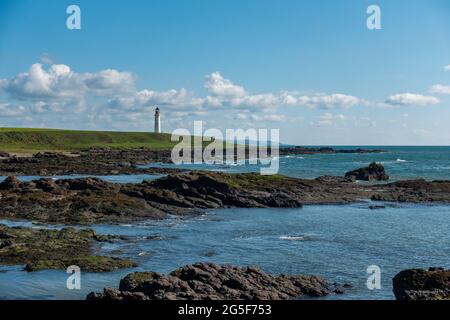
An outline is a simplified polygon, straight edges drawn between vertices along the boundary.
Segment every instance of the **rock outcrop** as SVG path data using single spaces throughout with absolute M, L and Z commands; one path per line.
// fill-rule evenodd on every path
M 450 203 L 450 181 L 439 181 L 429 182 L 422 180 L 395 182 L 390 184 L 364 185 L 352 183 L 350 178 L 336 177 L 320 177 L 312 180 L 291 178 L 282 176 L 262 176 L 256 173 L 232 174 L 197 171 L 172 175 L 154 181 L 135 184 L 126 184 L 112 183 L 96 178 L 70 179 L 55 180 L 44 178 L 24 183 L 14 177 L 10 177 L 0 184 L 0 219 L 23 219 L 49 223 L 82 224 L 130 222 L 145 219 L 161 219 L 171 215 L 194 215 L 202 212 L 206 209 L 227 208 L 293 208 L 308 204 L 344 204 L 366 199 L 402 202 L 433 202 Z
M 143 148 L 118 150 L 105 148 L 91 148 L 91 149 L 69 154 L 65 153 L 47 152 L 38 153 L 31 156 L 14 156 L 2 157 L 0 151 L 0 175 L 39 175 L 43 176 L 80 174 L 93 175 L 141 174 L 164 173 L 178 172 L 182 170 L 163 168 L 141 168 L 137 165 L 158 162 L 171 162 L 170 156 L 171 156 L 170 150 L 160 151 L 151 150 Z
M 163 275 L 155 272 L 138 272 L 130 274 L 120 281 L 119 289 L 106 288 L 102 293 L 90 293 L 86 298 L 90 300 L 230 300 L 280 300 L 291 299 L 308 296 L 313 297 L 324 296 L 334 292 L 341 293 L 343 288 L 337 289 L 335 285 L 329 285 L 325 279 L 316 276 L 296 275 L 289 276 L 285 275 L 276 276 L 268 274 L 255 267 L 241 267 L 203 263 L 199 263 L 180 268 L 167 275 Z
M 450 300 L 450 270 L 445 270 L 442 268 L 430 268 L 429 270 L 417 269 L 411 269 L 402 271 L 393 278 L 393 289 L 396 299 L 401 300 Z
M 0 159 L 3 158 L 8 158 L 12 156 L 8 153 L 8 152 L 0 151 Z
M 42 222 L 51 223 L 84 224 L 97 223 L 126 222 L 144 219 L 162 219 L 170 214 L 183 215 L 192 215 L 198 213 L 203 209 L 209 209 L 231 207 L 301 207 L 301 202 L 297 200 L 296 194 L 291 191 L 281 189 L 276 185 L 244 190 L 237 186 L 232 185 L 234 180 L 232 176 L 201 172 L 175 175 L 160 179 L 153 182 L 146 182 L 139 184 L 115 184 L 97 178 L 65 179 L 54 181 L 50 179 L 41 179 L 29 182 L 21 182 L 14 177 L 10 177 L 0 185 L 0 218 L 31 219 Z M 241 176 L 238 180 L 246 181 Z
M 374 153 L 380 153 L 386 151 L 379 149 L 363 149 L 359 148 L 355 149 L 337 149 L 329 147 L 312 147 L 294 146 L 292 147 L 280 147 L 279 152 L 280 155 L 293 155 L 316 154 L 351 154 Z
M 384 181 L 389 180 L 389 177 L 385 171 L 384 167 L 380 164 L 373 162 L 367 167 L 361 168 L 351 171 L 347 172 L 344 177 L 355 179 L 353 180 L 368 181 Z
M 421 179 L 411 180 L 399 181 L 384 185 L 379 185 L 381 191 L 376 193 L 372 196 L 372 200 L 379 201 L 401 202 L 418 203 L 433 203 L 431 202 L 440 203 L 450 203 L 450 181 L 442 181 L 438 180 L 434 181 L 428 181 Z
M 7 178 L 0 183 L 0 190 L 11 190 L 16 189 L 20 187 L 20 181 L 17 177 L 13 176 L 8 176 Z
M 123 268 L 129 268 L 137 266 L 133 261 L 121 259 L 113 257 L 92 255 L 92 244 L 96 242 L 114 241 L 118 236 L 98 235 L 91 229 L 83 229 L 79 230 L 72 228 L 65 228 L 58 230 L 37 229 L 24 227 L 10 227 L 0 224 L 0 264 L 11 265 L 24 264 L 26 271 L 36 271 L 46 269 L 65 269 L 72 265 L 77 265 L 82 271 L 89 272 L 105 272 Z

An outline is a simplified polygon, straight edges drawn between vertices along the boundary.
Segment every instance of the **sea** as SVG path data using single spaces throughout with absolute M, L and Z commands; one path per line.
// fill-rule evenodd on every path
M 334 294 L 319 299 L 376 300 L 393 300 L 392 279 L 399 271 L 410 268 L 450 267 L 450 205 L 434 204 L 381 203 L 385 208 L 374 210 L 369 209 L 374 203 L 368 199 L 360 202 L 346 205 L 314 205 L 301 208 L 235 209 L 209 210 L 197 217 L 183 218 L 175 216 L 159 221 L 142 221 L 138 223 L 115 225 L 96 225 L 92 226 L 98 233 L 107 234 L 128 235 L 129 240 L 97 245 L 94 253 L 134 259 L 139 267 L 107 273 L 81 273 L 81 290 L 69 290 L 66 285 L 69 274 L 62 270 L 48 270 L 30 273 L 24 271 L 24 265 L 0 266 L 0 299 L 84 299 L 90 291 L 100 292 L 106 287 L 117 287 L 121 278 L 133 271 L 153 271 L 167 273 L 181 266 L 197 262 L 208 262 L 246 266 L 257 266 L 267 272 L 275 274 L 311 274 L 323 276 L 331 283 L 347 283 L 353 286 L 343 294 Z M 351 149 L 357 148 L 372 149 L 384 149 L 383 153 L 292 155 L 279 157 L 279 174 L 300 178 L 314 178 L 324 175 L 344 175 L 347 171 L 365 166 L 374 161 L 382 163 L 393 181 L 407 179 L 450 180 L 450 147 L 423 147 L 343 146 L 334 148 Z M 261 166 L 244 163 L 213 165 L 202 164 L 178 166 L 153 162 L 146 167 L 175 167 L 226 172 L 259 172 Z M 146 180 L 158 179 L 161 175 L 124 175 L 120 176 L 98 176 L 108 181 L 136 183 Z M 0 220 L 1 224 L 39 228 L 62 228 L 62 225 L 48 225 L 30 221 L 18 221 Z M 374 276 L 380 280 L 380 286 L 374 284 Z M 19 177 L 23 180 L 30 180 L 38 177 Z M 81 176 L 62 176 L 57 178 L 76 178 Z M 381 271 L 374 275 L 374 269 Z

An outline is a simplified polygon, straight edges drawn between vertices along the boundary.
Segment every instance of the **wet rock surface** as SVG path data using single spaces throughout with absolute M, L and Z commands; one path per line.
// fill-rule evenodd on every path
M 380 192 L 376 192 L 372 197 L 372 200 L 379 201 L 401 202 L 414 203 L 450 203 L 450 181 L 442 181 L 438 180 L 434 181 L 428 181 L 421 179 L 416 180 L 411 180 L 399 181 L 381 186 Z M 375 185 L 373 188 L 376 189 Z
M 1 151 L 0 152 L 0 158 L 10 158 L 11 156 L 12 155 L 7 152 Z
M 276 276 L 268 274 L 255 267 L 240 267 L 225 265 L 219 265 L 207 263 L 198 263 L 180 268 L 167 275 L 163 275 L 155 272 L 136 272 L 128 275 L 120 281 L 119 289 L 106 288 L 102 293 L 91 293 L 87 296 L 88 300 L 212 300 L 234 300 L 238 299 L 249 300 L 280 300 L 293 299 L 307 296 L 312 297 L 319 297 L 333 293 L 339 293 L 343 291 L 328 283 L 324 278 L 305 275 L 282 275 Z
M 389 180 L 389 177 L 385 171 L 384 167 L 380 164 L 373 162 L 367 167 L 361 168 L 351 171 L 347 172 L 344 177 L 350 178 L 354 180 L 367 181 L 385 181 Z
M 450 300 L 450 270 L 446 270 L 442 268 L 430 268 L 429 270 L 417 269 L 411 269 L 402 271 L 393 278 L 393 291 L 397 300 Z
M 10 227 L 0 224 L 0 264 L 7 265 L 12 265 L 25 264 L 25 271 L 36 271 L 46 269 L 65 269 L 72 265 L 76 265 L 80 267 L 82 271 L 91 272 L 105 272 L 123 268 L 135 267 L 137 265 L 133 261 L 105 256 L 92 255 L 92 246 L 97 242 L 114 241 L 118 236 L 98 235 L 91 229 L 83 229 L 79 230 L 72 228 L 64 228 L 60 230 L 37 229 L 24 227 Z
M 69 154 L 65 153 L 47 152 L 43 152 L 28 156 L 23 156 L 19 157 L 7 154 L 9 156 L 0 157 L 0 175 L 65 175 L 78 174 L 101 175 L 136 174 L 177 172 L 181 170 L 165 168 L 150 168 L 148 169 L 136 167 L 139 165 L 160 162 L 166 163 L 171 162 L 170 157 L 170 151 L 156 151 L 143 148 L 137 149 L 127 149 L 119 150 L 104 148 L 91 148 L 91 149 Z
M 228 174 L 197 171 L 166 176 L 155 181 L 136 184 L 124 184 L 112 183 L 96 178 L 70 179 L 55 180 L 44 178 L 28 182 L 21 182 L 13 176 L 0 183 L 0 218 L 9 219 L 23 219 L 49 223 L 81 224 L 130 222 L 145 219 L 161 219 L 171 215 L 195 215 L 206 209 L 227 208 L 235 207 L 240 208 L 287 208 L 300 207 L 305 204 L 344 204 L 368 199 L 401 202 L 450 202 L 450 182 L 446 181 L 429 182 L 422 180 L 407 181 L 375 185 L 363 185 L 351 182 L 348 178 L 336 177 L 323 177 L 311 180 L 290 178 L 282 176 L 262 176 L 258 174 Z
M 311 147 L 295 146 L 293 147 L 281 147 L 279 151 L 280 155 L 290 155 L 313 154 L 351 154 L 356 153 L 354 154 L 371 153 L 381 153 L 386 151 L 379 149 L 363 149 L 359 148 L 355 149 L 336 149 L 329 147 Z

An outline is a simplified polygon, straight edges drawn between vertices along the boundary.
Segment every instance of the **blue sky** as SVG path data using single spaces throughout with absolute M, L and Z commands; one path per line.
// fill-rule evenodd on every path
M 162 110 L 162 127 L 167 133 L 177 128 L 192 129 L 192 120 L 204 120 L 206 128 L 279 128 L 282 142 L 302 144 L 384 145 L 391 144 L 450 144 L 450 69 L 450 26 L 450 2 L 446 0 L 383 1 L 345 0 L 294 1 L 282 0 L 214 0 L 102 1 L 0 0 L 0 126 L 6 126 L 147 131 L 153 127 L 153 106 L 158 105 Z M 76 3 L 81 9 L 82 30 L 67 30 L 66 25 L 66 7 Z M 381 8 L 382 30 L 368 30 L 366 26 L 366 8 L 375 3 Z

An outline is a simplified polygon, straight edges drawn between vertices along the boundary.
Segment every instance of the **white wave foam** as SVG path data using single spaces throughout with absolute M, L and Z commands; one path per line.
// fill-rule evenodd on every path
M 280 236 L 279 238 L 280 240 L 297 241 L 304 241 L 311 240 L 311 237 L 309 236 Z

